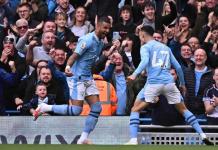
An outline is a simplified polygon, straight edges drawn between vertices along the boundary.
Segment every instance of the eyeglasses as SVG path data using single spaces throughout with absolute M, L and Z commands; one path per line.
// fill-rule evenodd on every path
M 23 29 L 27 29 L 29 27 L 27 26 L 17 26 L 18 31 L 19 30 Z
M 11 43 L 15 42 L 14 41 L 14 38 L 6 37 L 4 39 L 4 43 L 10 42 Z
M 25 13 L 29 11 L 30 10 L 19 10 L 18 13 Z

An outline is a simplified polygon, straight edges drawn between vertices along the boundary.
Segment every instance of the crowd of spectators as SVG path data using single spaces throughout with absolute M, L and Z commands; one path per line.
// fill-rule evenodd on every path
M 102 115 L 117 115 L 121 116 L 128 115 L 138 92 L 143 86 L 146 81 L 146 71 L 142 74 L 134 81 L 126 82 L 126 77 L 131 74 L 138 65 L 140 61 L 140 42 L 138 33 L 143 26 L 148 25 L 155 29 L 154 39 L 163 43 L 170 47 L 174 55 L 182 67 L 184 74 L 187 90 L 183 98 L 186 105 L 198 119 L 213 119 L 210 124 L 218 121 L 218 82 L 217 75 L 218 59 L 218 0 L 0 0 L 0 115 L 7 115 L 7 110 L 19 110 L 20 115 L 28 115 L 32 114 L 37 105 L 42 102 L 59 105 L 60 104 L 70 104 L 69 89 L 69 85 L 64 70 L 68 59 L 74 51 L 79 38 L 89 33 L 94 31 L 97 18 L 105 15 L 111 20 L 111 28 L 110 32 L 104 40 L 105 45 L 100 56 L 93 65 L 92 70 L 100 92 L 100 101 L 102 101 L 103 111 Z M 169 125 L 182 124 L 181 120 L 172 106 L 166 103 L 163 96 L 159 96 L 159 101 L 146 111 L 151 111 L 151 116 L 154 124 Z M 109 70 L 114 73 L 106 77 L 103 74 Z M 84 116 L 88 108 L 84 107 L 83 114 Z M 46 96 L 40 99 L 40 94 Z M 175 70 L 171 73 L 176 76 Z

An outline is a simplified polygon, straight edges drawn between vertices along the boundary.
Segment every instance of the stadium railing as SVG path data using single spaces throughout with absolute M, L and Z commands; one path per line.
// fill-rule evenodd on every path
M 202 145 L 203 143 L 200 137 L 197 133 L 194 133 L 194 131 L 191 126 L 187 125 L 171 126 L 165 127 L 167 126 L 151 125 L 140 125 L 140 130 L 138 136 L 138 142 L 139 140 L 140 144 L 157 145 Z M 218 143 L 218 137 L 217 133 L 215 133 L 218 129 L 218 125 L 201 125 L 201 127 L 208 133 L 206 133 L 208 137 L 213 143 L 217 145 Z

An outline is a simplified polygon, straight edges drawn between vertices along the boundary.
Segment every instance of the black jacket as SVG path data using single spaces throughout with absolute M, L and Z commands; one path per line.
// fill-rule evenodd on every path
M 207 71 L 203 74 L 201 78 L 200 83 L 199 89 L 197 94 L 195 97 L 195 85 L 196 81 L 195 76 L 195 71 L 194 66 L 193 68 L 189 68 L 184 70 L 184 74 L 187 91 L 187 93 L 185 97 L 185 103 L 187 107 L 193 114 L 197 115 L 204 114 L 205 112 L 204 104 L 203 101 L 203 97 L 204 91 L 207 87 L 213 83 L 213 77 L 212 79 L 213 74 L 211 69 L 208 67 Z

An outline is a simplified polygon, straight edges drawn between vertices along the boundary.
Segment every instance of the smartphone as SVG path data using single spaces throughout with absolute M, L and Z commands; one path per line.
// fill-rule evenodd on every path
M 113 42 L 115 40 L 119 40 L 121 38 L 119 34 L 119 32 L 113 32 L 113 38 L 112 36 Z

